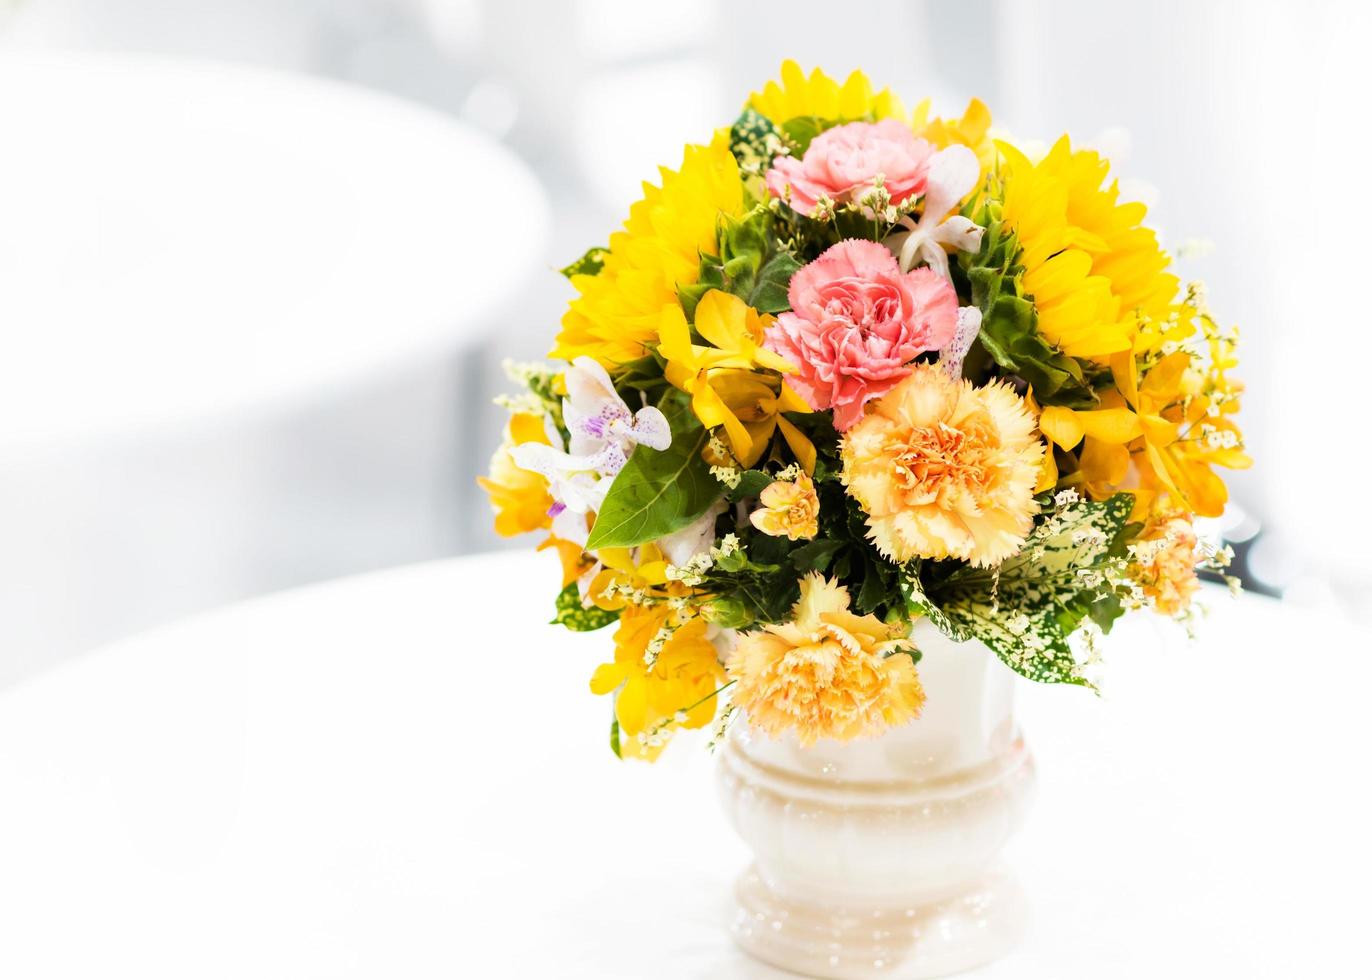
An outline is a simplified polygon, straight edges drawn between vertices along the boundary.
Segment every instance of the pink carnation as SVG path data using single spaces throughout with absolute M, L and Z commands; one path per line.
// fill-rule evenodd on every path
M 789 186 L 789 202 L 795 210 L 808 216 L 812 214 L 822 196 L 838 204 L 860 201 L 867 192 L 874 188 L 878 174 L 895 205 L 924 192 L 933 146 L 915 136 L 909 127 L 891 118 L 877 123 L 855 122 L 832 128 L 813 138 L 801 160 L 785 156 L 777 158 L 767 176 L 767 185 L 774 196 L 785 200 Z
M 958 300 L 950 282 L 927 267 L 902 274 L 894 257 L 883 245 L 865 240 L 844 240 L 795 273 L 789 285 L 790 312 L 783 312 L 766 331 L 765 346 L 798 366 L 798 373 L 787 376 L 790 384 L 814 410 L 833 409 L 835 428 L 843 432 L 862 418 L 865 403 L 882 395 L 911 373 L 910 363 L 923 352 L 941 349 L 952 340 L 957 326 Z

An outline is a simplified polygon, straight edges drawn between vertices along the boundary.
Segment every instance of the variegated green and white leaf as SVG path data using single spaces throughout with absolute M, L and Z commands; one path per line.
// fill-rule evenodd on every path
M 1030 679 L 1046 682 L 1088 684 L 1079 673 L 1068 638 L 1082 620 L 1083 611 L 1108 585 L 1102 569 L 1132 510 L 1132 496 L 1119 494 L 1100 502 L 1077 502 L 1049 516 L 1030 536 L 1019 553 L 992 570 L 967 569 L 950 576 L 933 597 L 924 596 L 924 604 L 936 606 L 953 629 L 985 642 L 1008 666 Z
M 1029 608 L 1060 603 L 1065 596 L 1075 596 L 1089 586 L 1091 571 L 1105 559 L 1127 521 L 1133 505 L 1131 495 L 1122 493 L 1099 502 L 1080 501 L 1050 516 L 1032 532 L 1019 552 L 994 569 L 966 569 L 949 576 L 936 597 L 943 606 L 964 596 L 997 595 L 1002 606 L 1011 605 Z
M 919 577 L 919 562 L 914 562 L 904 568 L 900 578 L 900 590 L 906 604 L 906 608 L 912 619 L 919 616 L 925 617 L 943 634 L 956 642 L 963 642 L 971 638 L 966 631 L 954 624 L 952 620 L 933 600 L 926 595 Z
M 589 606 L 583 603 L 576 583 L 571 583 L 560 592 L 556 600 L 556 613 L 552 623 L 562 625 L 571 631 L 582 632 L 598 630 L 617 621 L 619 617 L 619 612 L 606 611 L 595 606 Z
M 1000 565 L 1000 577 L 1003 584 L 1007 578 L 1030 578 L 1055 577 L 1064 572 L 1092 566 L 1105 556 L 1127 521 L 1133 507 L 1133 495 L 1121 493 L 1099 502 L 1080 501 L 1051 516 L 1031 533 L 1020 551 Z
M 945 616 L 954 627 L 966 636 L 982 641 L 1009 667 L 1025 677 L 1038 682 L 1089 685 L 1079 672 L 1066 633 L 1057 618 L 1055 608 L 1013 609 L 986 599 L 964 599 L 945 608 Z

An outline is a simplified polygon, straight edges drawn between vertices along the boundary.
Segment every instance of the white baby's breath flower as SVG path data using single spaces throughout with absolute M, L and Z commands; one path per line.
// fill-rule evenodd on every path
M 729 466 L 709 466 L 709 472 L 716 480 L 730 489 L 736 488 L 741 481 L 743 472 L 740 468 Z
M 1054 496 L 1054 502 L 1056 507 L 1061 509 L 1066 508 L 1080 501 L 1081 497 L 1077 490 L 1069 487 L 1059 491 Z

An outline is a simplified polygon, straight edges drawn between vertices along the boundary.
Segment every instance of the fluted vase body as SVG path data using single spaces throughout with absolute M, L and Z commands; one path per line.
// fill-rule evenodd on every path
M 998 865 L 998 855 L 1024 815 L 1034 784 L 1034 764 L 1012 714 L 1015 677 L 982 643 L 952 643 L 925 622 L 916 625 L 915 639 L 923 654 L 918 670 L 928 698 L 920 719 L 875 738 L 842 743 L 824 740 L 803 748 L 792 738 L 773 739 L 738 720 L 720 753 L 718 784 L 723 804 L 736 830 L 753 851 L 755 862 L 738 880 L 733 936 L 744 949 L 762 960 L 803 975 L 828 978 L 921 978 L 943 976 L 993 960 L 1012 948 L 1024 927 L 1025 902 L 1012 877 Z

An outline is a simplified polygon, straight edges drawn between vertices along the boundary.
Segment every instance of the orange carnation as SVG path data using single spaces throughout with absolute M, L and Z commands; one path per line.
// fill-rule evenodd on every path
M 958 558 L 977 566 L 991 566 L 1018 552 L 1031 528 L 1037 506 L 1033 498 L 1044 450 L 1033 417 L 1012 387 L 997 382 L 977 389 L 966 381 L 952 381 L 937 366 L 923 364 L 875 405 L 866 417 L 846 433 L 840 449 L 843 461 L 842 481 L 868 514 L 869 536 L 882 554 L 894 560 Z
M 812 538 L 818 533 L 819 502 L 813 482 L 809 476 L 801 471 L 794 481 L 778 480 L 764 488 L 759 498 L 761 507 L 750 514 L 751 524 L 770 536 L 785 536 L 792 540 Z
M 873 736 L 917 717 L 925 699 L 912 658 L 901 650 L 911 646 L 902 629 L 884 623 L 873 616 L 858 616 L 850 611 L 849 591 L 813 572 L 800 581 L 801 595 L 790 622 L 742 635 L 727 668 L 735 686 L 731 701 L 746 711 L 750 723 L 775 738 L 792 729 L 801 745 L 810 745 L 822 737 L 846 741 L 859 737 Z
M 1139 539 L 1131 549 L 1133 559 L 1129 573 L 1159 614 L 1177 616 L 1188 608 L 1199 586 L 1196 566 L 1200 556 L 1198 539 L 1188 514 L 1174 511 L 1149 521 Z

